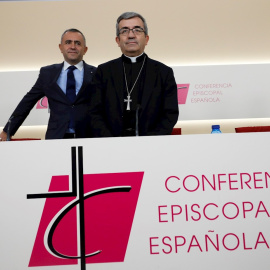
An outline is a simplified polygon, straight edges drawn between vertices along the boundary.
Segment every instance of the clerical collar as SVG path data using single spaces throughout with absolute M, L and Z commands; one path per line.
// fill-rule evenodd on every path
M 142 53 L 141 55 L 134 57 L 130 57 L 123 54 L 122 56 L 122 60 L 127 63 L 134 63 L 143 61 L 145 54 L 146 53 Z
M 80 61 L 79 63 L 74 66 L 81 71 L 83 68 L 83 61 Z M 64 62 L 63 70 L 67 70 L 66 69 L 70 67 L 68 66 L 72 66 L 70 64 L 65 61 Z

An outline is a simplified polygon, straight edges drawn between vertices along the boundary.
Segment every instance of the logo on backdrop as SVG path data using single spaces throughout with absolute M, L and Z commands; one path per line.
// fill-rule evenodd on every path
M 135 172 L 96 174 L 83 174 L 83 151 L 82 147 L 78 147 L 77 152 L 75 147 L 71 147 L 72 181 L 69 181 L 69 175 L 55 176 L 52 177 L 48 193 L 40 194 L 28 194 L 26 198 L 31 199 L 46 198 L 46 200 L 28 267 L 66 265 L 74 265 L 80 262 L 81 270 L 85 270 L 88 263 L 123 262 L 125 255 L 135 212 L 143 176 L 143 172 Z M 71 192 L 69 185 L 72 185 Z
M 47 109 L 48 107 L 48 101 L 47 97 L 44 97 L 38 101 L 36 107 L 36 109 Z
M 178 104 L 186 104 L 186 101 L 189 89 L 190 84 L 177 84 L 178 101 Z

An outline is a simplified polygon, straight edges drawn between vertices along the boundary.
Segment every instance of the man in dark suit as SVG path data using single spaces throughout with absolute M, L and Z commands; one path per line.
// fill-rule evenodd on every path
M 132 12 L 125 12 L 117 19 L 116 30 L 116 41 L 122 52 L 122 56 L 119 58 L 100 65 L 94 77 L 95 90 L 91 102 L 91 126 L 94 136 L 99 137 L 124 136 L 166 135 L 171 134 L 173 128 L 177 121 L 178 115 L 177 88 L 172 69 L 161 63 L 151 59 L 144 53 L 144 49 L 147 44 L 149 39 L 147 25 L 145 19 L 139 14 Z
M 90 84 L 96 68 L 87 64 L 82 60 L 87 50 L 86 41 L 84 36 L 78 29 L 68 29 L 62 34 L 61 41 L 59 48 L 64 58 L 64 62 L 60 64 L 56 64 L 40 68 L 39 76 L 35 84 L 29 92 L 25 95 L 12 114 L 9 121 L 0 134 L 0 140 L 3 141 L 7 140 L 8 130 L 11 136 L 14 135 L 38 100 L 45 96 L 47 97 L 50 111 L 50 116 L 46 135 L 46 139 L 79 138 L 91 137 L 90 130 L 88 123 L 88 118 L 91 88 Z

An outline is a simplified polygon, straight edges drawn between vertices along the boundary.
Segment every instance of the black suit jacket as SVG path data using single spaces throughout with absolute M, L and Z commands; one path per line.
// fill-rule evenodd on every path
M 38 78 L 35 84 L 32 88 L 23 98 L 16 108 L 12 115 L 13 117 L 10 126 L 10 134 L 11 136 L 15 134 L 17 130 L 26 118 L 38 100 L 45 96 L 47 97 L 50 111 L 50 116 L 46 135 L 46 139 L 62 139 L 68 127 L 71 111 L 73 109 L 75 122 L 75 131 L 78 138 L 91 137 L 90 128 L 88 124 L 88 118 L 90 99 L 91 86 L 90 84 L 96 68 L 87 64 L 84 61 L 84 78 L 82 86 L 77 95 L 75 102 L 73 103 L 69 100 L 57 83 L 57 80 L 61 72 L 64 63 L 42 67 Z M 3 131 L 7 132 L 8 125 L 7 123 Z
M 171 134 L 172 130 L 178 119 L 178 113 L 177 88 L 173 72 L 171 68 L 157 61 L 151 59 L 147 57 L 146 64 L 146 69 L 144 87 L 142 94 L 142 99 L 140 108 L 138 112 L 139 136 L 152 135 L 166 135 Z M 93 97 L 91 100 L 91 113 L 90 118 L 94 136 L 99 137 L 121 136 L 123 127 L 123 123 L 124 97 L 124 83 L 122 59 L 120 58 L 110 61 L 99 66 L 93 80 L 96 89 L 92 91 Z

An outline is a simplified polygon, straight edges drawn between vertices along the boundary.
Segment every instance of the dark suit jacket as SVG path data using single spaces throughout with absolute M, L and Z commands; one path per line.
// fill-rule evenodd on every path
M 171 134 L 172 130 L 178 119 L 178 111 L 177 88 L 173 72 L 171 68 L 161 63 L 147 57 L 146 64 L 146 69 L 144 87 L 142 94 L 142 100 L 138 116 L 139 136 L 152 135 L 166 135 Z M 94 137 L 100 137 L 121 136 L 123 127 L 124 93 L 124 87 L 122 59 L 120 58 L 110 61 L 99 66 L 93 80 L 96 89 L 92 92 L 91 105 L 91 125 Z
M 25 95 L 12 114 L 13 118 L 10 125 L 10 134 L 11 136 L 15 134 L 17 130 L 26 118 L 38 100 L 45 96 L 47 97 L 50 111 L 50 116 L 46 135 L 46 139 L 62 139 L 67 129 L 70 117 L 71 110 L 74 110 L 75 128 L 76 135 L 80 138 L 90 137 L 90 129 L 88 123 L 88 115 L 89 109 L 91 88 L 90 84 L 96 68 L 87 64 L 84 61 L 84 78 L 82 86 L 77 95 L 75 102 L 73 103 L 69 100 L 57 83 L 57 80 L 61 72 L 64 63 L 42 67 L 38 78 L 35 84 L 29 92 Z M 3 130 L 7 132 L 8 123 Z

